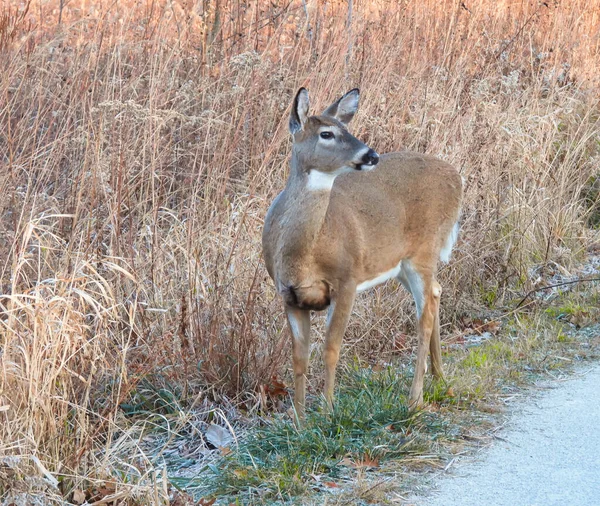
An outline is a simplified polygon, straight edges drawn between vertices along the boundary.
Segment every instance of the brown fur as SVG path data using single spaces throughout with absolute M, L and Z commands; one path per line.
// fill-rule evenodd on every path
M 295 135 L 291 174 L 285 189 L 274 201 L 266 216 L 263 237 L 264 257 L 268 271 L 282 295 L 294 337 L 294 368 L 296 376 L 295 406 L 299 415 L 303 416 L 305 397 L 304 386 L 308 357 L 309 309 L 320 310 L 331 304 L 324 354 L 325 362 L 325 395 L 328 402 L 332 402 L 335 371 L 342 339 L 354 301 L 357 286 L 406 261 L 423 282 L 423 309 L 419 321 L 419 345 L 415 376 L 409 399 L 412 406 L 422 404 L 422 387 L 426 356 L 431 343 L 433 374 L 442 377 L 439 335 L 439 297 L 441 290 L 435 278 L 440 253 L 458 218 L 462 189 L 461 176 L 448 164 L 431 156 L 410 152 L 390 153 L 382 156 L 376 168 L 371 171 L 352 171 L 337 176 L 331 190 L 306 190 L 308 175 L 315 166 L 324 172 L 332 168 L 320 169 L 318 161 L 310 157 L 321 125 L 332 123 L 330 117 L 306 117 L 301 131 Z M 364 145 L 354 138 L 357 143 L 353 148 L 358 152 Z M 346 162 L 350 164 L 355 152 L 350 152 Z

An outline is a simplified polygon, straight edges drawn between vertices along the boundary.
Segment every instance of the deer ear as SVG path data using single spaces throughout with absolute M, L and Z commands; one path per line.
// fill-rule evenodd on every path
M 300 88 L 295 98 L 293 103 L 289 121 L 289 129 L 291 134 L 293 135 L 302 129 L 308 117 L 309 105 L 309 98 L 308 91 L 304 88 Z
M 359 97 L 359 89 L 355 88 L 344 95 L 325 110 L 323 114 L 337 119 L 342 123 L 347 124 L 351 121 L 358 109 Z

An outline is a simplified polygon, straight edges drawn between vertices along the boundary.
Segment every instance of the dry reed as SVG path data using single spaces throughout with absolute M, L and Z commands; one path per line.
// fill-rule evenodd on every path
M 260 230 L 268 204 L 284 184 L 290 145 L 287 130 L 288 105 L 296 88 L 308 86 L 317 110 L 351 87 L 361 87 L 362 104 L 352 131 L 380 152 L 407 148 L 437 155 L 457 165 L 467 182 L 461 236 L 451 265 L 443 270 L 445 322 L 486 302 L 502 303 L 552 269 L 568 269 L 597 236 L 585 226 L 591 207 L 580 194 L 598 171 L 600 133 L 598 99 L 600 9 L 598 2 L 421 1 L 355 1 L 349 21 L 345 2 L 311 0 L 274 3 L 224 0 L 213 2 L 92 2 L 78 1 L 5 5 L 0 14 L 0 310 L 0 492 L 24 473 L 33 476 L 26 486 L 60 502 L 61 495 L 44 472 L 64 478 L 59 490 L 65 494 L 88 483 L 115 482 L 114 490 L 145 501 L 168 502 L 165 476 L 146 461 L 119 408 L 145 378 L 178 385 L 184 402 L 233 400 L 249 405 L 273 375 L 286 375 L 288 351 L 281 307 L 260 259 Z M 395 337 L 406 329 L 410 305 L 393 285 L 360 297 L 343 353 L 375 360 L 393 350 Z M 136 466 L 135 489 L 121 481 L 115 470 Z M 125 437 L 133 458 L 124 464 L 118 456 Z

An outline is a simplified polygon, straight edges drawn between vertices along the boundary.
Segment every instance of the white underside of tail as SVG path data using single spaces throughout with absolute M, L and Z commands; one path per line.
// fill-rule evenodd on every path
M 458 220 L 454 225 L 451 232 L 446 240 L 445 244 L 440 253 L 440 259 L 442 262 L 447 263 L 450 261 L 452 250 L 457 239 L 459 230 Z

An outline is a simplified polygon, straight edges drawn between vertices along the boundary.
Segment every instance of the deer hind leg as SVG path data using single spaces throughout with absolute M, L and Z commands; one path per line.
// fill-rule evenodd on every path
M 433 295 L 440 293 L 439 286 L 435 281 L 430 269 L 416 265 L 410 261 L 403 261 L 401 271 L 397 277 L 411 293 L 415 301 L 418 323 L 417 327 L 418 333 L 418 347 L 413 380 L 409 395 L 409 407 L 414 408 L 423 405 L 423 381 L 427 366 L 426 362 L 429 352 L 436 321 L 436 311 L 439 305 L 439 295 Z M 436 361 L 436 366 L 441 364 Z M 436 360 L 442 356 L 436 356 Z
M 432 292 L 434 304 L 433 312 L 434 314 L 434 320 L 430 343 L 430 348 L 431 372 L 436 379 L 443 379 L 443 371 L 441 353 L 440 326 L 439 310 L 440 304 L 440 299 L 442 291 L 441 287 L 438 282 L 434 280 L 432 283 Z
M 329 310 L 327 318 L 324 353 L 325 377 L 324 395 L 329 409 L 333 409 L 333 398 L 335 382 L 335 375 L 342 341 L 354 303 L 356 291 L 355 286 L 342 288 L 337 296 L 332 301 Z
M 309 361 L 310 347 L 310 312 L 306 310 L 302 310 L 294 307 L 286 306 L 285 310 L 292 337 L 293 359 L 293 367 L 295 380 L 294 403 L 294 407 L 299 420 L 303 420 L 305 416 L 306 376 Z
M 434 279 L 431 280 L 434 305 L 433 311 L 434 317 L 430 341 L 431 372 L 436 379 L 443 379 L 443 371 L 441 355 L 440 325 L 439 320 L 439 311 L 440 299 L 442 291 L 441 285 Z M 417 313 L 417 319 L 420 320 L 422 315 L 424 298 L 422 279 L 409 261 L 400 272 L 398 278 L 406 290 L 410 292 L 415 301 Z

